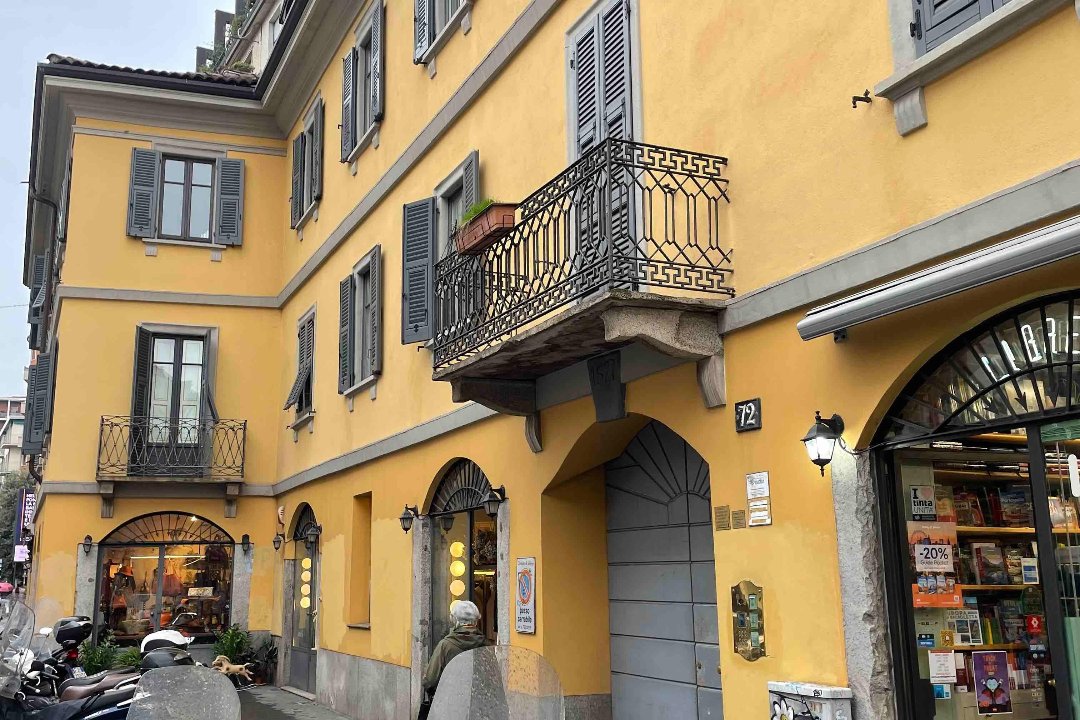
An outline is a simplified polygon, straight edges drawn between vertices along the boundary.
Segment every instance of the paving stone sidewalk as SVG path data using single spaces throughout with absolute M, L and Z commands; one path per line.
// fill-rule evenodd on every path
M 261 686 L 251 688 L 240 693 L 242 713 L 242 720 L 346 720 L 348 719 L 318 704 L 273 686 Z

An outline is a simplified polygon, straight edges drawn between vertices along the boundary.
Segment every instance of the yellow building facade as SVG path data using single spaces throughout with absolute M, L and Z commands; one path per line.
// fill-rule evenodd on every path
M 1080 89 L 1063 79 L 1080 58 L 1080 21 L 1071 2 L 1032 0 L 927 8 L 902 0 L 782 8 L 766 3 L 593 0 L 296 0 L 280 8 L 251 7 L 264 66 L 249 72 L 155 73 L 55 56 L 38 66 L 25 274 L 31 292 L 31 346 L 43 353 L 32 374 L 26 443 L 40 481 L 31 593 L 40 624 L 70 613 L 93 615 L 124 642 L 173 624 L 205 641 L 232 623 L 278 642 L 277 681 L 355 718 L 416 718 L 422 670 L 457 598 L 477 602 L 487 640 L 541 652 L 561 676 L 568 718 L 764 717 L 814 701 L 812 683 L 853 699 L 855 718 L 971 718 L 993 661 L 1008 667 L 1013 711 L 1029 718 L 1073 718 L 1080 656 L 1071 561 L 1076 511 L 1066 472 L 1075 402 L 1072 369 L 1080 142 Z M 799 443 L 818 410 L 845 422 L 831 462 L 820 474 Z M 910 532 L 942 532 L 951 567 L 919 565 Z M 959 642 L 956 618 L 994 619 L 980 642 Z M 943 652 L 968 678 L 930 675 Z M 908 499 L 929 491 L 936 511 L 917 514 Z M 1009 482 L 991 495 L 975 475 Z M 1000 557 L 1006 575 L 980 575 Z

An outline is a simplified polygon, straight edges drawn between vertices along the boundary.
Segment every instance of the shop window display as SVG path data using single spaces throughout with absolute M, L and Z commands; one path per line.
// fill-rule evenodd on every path
M 211 524 L 194 516 L 166 513 L 132 521 L 138 528 L 124 526 L 102 541 L 98 574 L 99 600 L 99 623 L 121 643 L 136 643 L 147 634 L 161 628 L 172 627 L 200 640 L 213 641 L 214 633 L 229 627 L 234 545 L 225 533 Z

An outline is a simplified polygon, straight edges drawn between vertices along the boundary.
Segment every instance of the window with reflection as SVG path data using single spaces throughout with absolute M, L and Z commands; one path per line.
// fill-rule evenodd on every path
M 212 216 L 212 206 L 214 163 L 208 160 L 189 159 L 166 156 L 163 160 L 163 169 L 159 236 L 165 238 L 199 241 L 209 241 Z

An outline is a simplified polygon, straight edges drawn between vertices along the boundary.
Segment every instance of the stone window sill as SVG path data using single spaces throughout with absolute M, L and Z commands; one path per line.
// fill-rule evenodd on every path
M 318 221 L 318 201 L 313 201 L 299 219 L 294 229 L 298 234 L 300 239 L 303 240 L 303 229 L 309 220 Z
M 354 164 L 362 152 L 369 146 L 377 148 L 379 144 L 378 137 L 380 122 L 375 121 L 361 137 L 357 144 L 346 159 L 346 163 Z
M 366 622 L 364 623 L 352 623 L 346 625 L 350 629 L 371 630 L 371 624 Z
M 211 241 L 180 240 L 164 238 L 140 238 L 146 245 L 167 245 L 196 248 L 211 250 L 224 250 L 232 246 L 216 244 Z
M 428 67 L 429 77 L 435 77 L 435 58 L 439 52 L 460 27 L 463 34 L 467 34 L 471 29 L 471 0 L 464 0 L 436 36 L 431 44 L 421 57 L 419 63 Z
M 877 96 L 886 98 L 893 102 L 898 129 L 903 136 L 928 124 L 923 96 L 923 88 L 986 53 L 1019 34 L 1067 4 L 1070 0 L 1014 0 L 1005 7 L 994 12 L 936 48 L 918 58 L 875 86 L 874 91 Z
M 357 395 L 363 390 L 370 389 L 371 393 L 371 399 L 374 400 L 376 396 L 376 386 L 379 376 L 373 374 L 353 385 L 342 393 L 347 401 L 349 411 L 352 412 L 354 407 L 354 403 Z
M 314 424 L 315 410 L 308 410 L 298 416 L 288 427 L 293 433 L 294 442 L 298 441 L 299 432 L 303 427 L 307 426 L 309 434 L 314 432 Z

